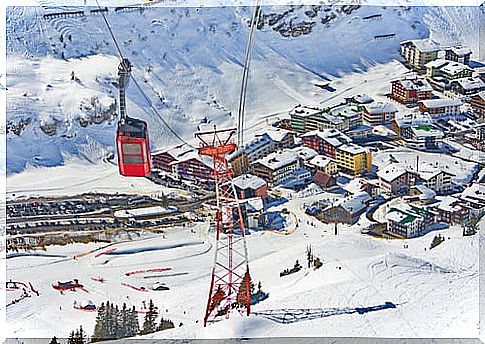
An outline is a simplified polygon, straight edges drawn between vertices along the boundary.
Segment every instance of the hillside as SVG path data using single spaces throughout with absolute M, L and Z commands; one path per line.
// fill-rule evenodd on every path
M 118 62 L 114 47 L 101 16 L 89 12 L 95 8 L 9 7 L 7 15 L 7 173 L 20 172 L 27 166 L 60 166 L 70 154 L 95 163 L 113 150 L 117 106 L 116 71 Z M 265 7 L 256 37 L 248 89 L 247 120 L 249 126 L 264 115 L 285 112 L 297 103 L 312 103 L 328 96 L 328 91 L 315 87 L 315 83 L 331 81 L 345 74 L 364 71 L 371 67 L 398 58 L 399 41 L 428 36 L 429 32 L 454 32 L 454 40 L 465 40 L 469 31 L 455 25 L 463 19 L 473 18 L 476 8 L 437 11 L 429 8 L 350 6 L 312 6 Z M 134 64 L 134 74 L 153 104 L 178 134 L 191 141 L 200 122 L 208 121 L 224 126 L 235 125 L 241 73 L 251 9 L 234 7 L 215 8 L 150 8 L 128 12 L 109 10 L 107 15 L 124 53 Z M 153 149 L 177 142 L 150 110 L 145 100 L 132 85 L 128 90 L 128 105 L 131 115 L 148 121 Z M 44 17 L 55 12 L 84 10 L 85 16 L 64 18 Z M 395 34 L 393 39 L 379 39 L 375 36 Z M 467 21 L 472 28 L 474 21 Z

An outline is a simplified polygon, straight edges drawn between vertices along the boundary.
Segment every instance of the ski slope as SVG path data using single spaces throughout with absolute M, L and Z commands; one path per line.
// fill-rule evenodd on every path
M 144 300 L 153 299 L 164 317 L 172 319 L 177 326 L 182 321 L 183 326 L 146 336 L 150 338 L 204 338 L 312 336 L 415 337 L 478 337 L 478 236 L 462 237 L 461 228 L 455 227 L 439 231 L 446 239 L 442 244 L 430 251 L 429 246 L 436 232 L 411 240 L 382 240 L 361 235 L 359 226 L 341 226 L 338 236 L 333 235 L 333 226 L 320 224 L 305 215 L 299 206 L 307 199 L 294 199 L 278 207 L 293 208 L 300 221 L 299 229 L 288 235 L 266 232 L 252 232 L 248 238 L 251 275 L 255 282 L 261 281 L 265 292 L 269 292 L 269 298 L 254 306 L 249 317 L 242 317 L 235 313 L 230 318 L 204 328 L 202 324 L 214 251 L 213 232 L 207 232 L 208 224 L 201 223 L 192 228 L 170 228 L 162 237 L 147 236 L 137 241 L 114 244 L 106 254 L 96 254 L 108 249 L 101 244 L 71 245 L 60 247 L 48 247 L 43 256 L 18 256 L 7 259 L 7 279 L 31 282 L 40 293 L 40 297 L 32 297 L 7 308 L 8 336 L 18 338 L 64 336 L 81 324 L 91 334 L 94 328 L 95 314 L 72 309 L 73 302 L 92 301 L 97 305 L 108 300 L 120 304 L 124 302 L 139 308 Z M 296 259 L 306 267 L 306 245 L 312 245 L 312 250 L 324 263 L 319 270 L 305 269 L 292 275 L 279 278 L 279 272 L 293 265 Z M 78 279 L 87 291 L 66 292 L 62 295 L 51 287 L 52 283 L 74 279 Z M 284 314 L 290 311 L 296 315 L 290 323 L 280 323 L 267 314 Z M 165 283 L 171 290 L 154 292 L 148 289 L 155 283 Z M 126 272 L 155 269 L 167 271 L 130 274 Z M 73 260 L 71 256 L 98 248 L 100 249 Z M 316 314 L 312 319 L 304 315 L 310 311 Z M 90 279 L 102 277 L 104 284 Z M 386 303 L 392 303 L 396 308 L 385 308 Z M 361 315 L 354 309 L 364 309 Z

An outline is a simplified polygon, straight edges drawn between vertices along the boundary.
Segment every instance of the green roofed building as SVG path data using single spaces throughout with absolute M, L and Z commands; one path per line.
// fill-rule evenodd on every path
M 402 238 L 412 238 L 421 235 L 425 228 L 430 217 L 427 209 L 403 203 L 390 208 L 387 213 L 387 228 L 386 233 L 388 236 Z

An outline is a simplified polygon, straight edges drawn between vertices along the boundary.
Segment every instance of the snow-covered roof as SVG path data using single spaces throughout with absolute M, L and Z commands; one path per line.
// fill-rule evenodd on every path
M 435 41 L 431 39 L 427 38 L 426 39 L 412 40 L 401 42 L 401 46 L 403 44 L 410 43 L 414 45 L 419 51 L 424 52 L 428 52 L 439 51 L 440 49 L 440 45 Z
M 415 126 L 411 127 L 413 134 L 416 138 L 422 138 L 431 137 L 440 138 L 444 137 L 444 134 L 442 130 L 430 125 L 417 125 L 419 126 Z
M 413 112 L 409 113 L 403 114 L 399 116 L 399 114 L 395 119 L 395 121 L 400 128 L 406 128 L 411 126 L 422 125 L 430 125 L 434 122 L 433 121 L 429 115 L 430 114 L 425 114 L 418 112 Z
M 298 161 L 299 157 L 294 152 L 286 150 L 286 151 L 272 153 L 265 157 L 256 161 L 255 163 L 259 163 L 264 166 L 274 171 L 286 166 L 290 165 Z
M 302 137 L 306 137 L 317 136 L 328 143 L 334 147 L 338 147 L 343 144 L 352 142 L 352 139 L 338 130 L 336 129 L 324 129 L 322 130 L 317 130 L 308 132 L 302 135 Z
M 167 150 L 166 148 L 152 151 L 152 155 L 155 155 L 165 153 L 169 154 L 172 157 L 177 160 L 181 158 L 183 158 L 184 155 L 189 154 L 196 150 L 196 149 L 193 148 L 185 144 L 180 144 L 182 145 L 178 145 L 168 148 Z
M 282 141 L 288 135 L 293 135 L 293 132 L 289 130 L 283 129 L 281 128 L 269 127 L 265 129 L 265 133 L 262 136 L 267 135 L 270 139 L 277 143 Z
M 369 151 L 368 149 L 353 143 L 348 143 L 350 144 L 346 144 L 339 147 L 339 150 L 352 154 L 360 154 L 365 153 Z
M 451 196 L 447 196 L 442 199 L 440 203 L 437 207 L 437 209 L 449 212 L 453 212 L 458 211 L 462 208 L 460 205 L 461 200 L 455 197 Z
M 331 114 L 335 116 L 339 116 L 347 118 L 350 118 L 361 115 L 361 110 L 362 108 L 360 106 L 344 104 L 336 107 L 331 110 Z
M 454 175 L 441 169 L 432 169 L 434 170 L 419 171 L 417 172 L 420 178 L 424 180 L 428 181 L 442 173 L 445 174 L 452 176 L 454 176 Z
M 485 88 L 485 84 L 480 77 L 467 77 L 463 78 L 460 78 L 452 81 L 452 83 L 458 83 L 463 89 L 468 90 L 475 90 L 479 89 L 480 90 L 484 88 Z
M 464 200 L 468 201 L 472 203 L 477 203 L 485 207 L 485 185 L 478 183 L 473 183 L 473 184 L 464 190 L 461 195 L 460 198 Z
M 392 182 L 392 181 L 406 173 L 412 173 L 408 167 L 404 164 L 395 163 L 393 164 L 388 165 L 383 169 L 382 169 L 377 172 L 377 176 L 381 179 L 387 182 Z
M 255 190 L 260 188 L 266 185 L 266 182 L 261 178 L 257 176 L 250 174 L 244 174 L 233 179 L 233 182 L 235 186 L 241 189 L 251 189 Z
M 440 68 L 440 70 L 450 75 L 454 75 L 459 73 L 463 71 L 464 70 L 470 69 L 470 67 L 466 65 L 459 62 L 452 62 L 448 61 L 450 62 Z
M 395 113 L 398 111 L 395 105 L 391 103 L 387 102 L 375 102 L 377 103 L 372 103 L 365 106 L 366 110 L 369 114 L 380 114 L 391 113 Z
M 436 108 L 454 106 L 458 106 L 462 105 L 462 101 L 458 99 L 444 98 L 446 99 L 434 99 L 424 100 L 420 102 L 427 108 Z
M 314 150 L 308 147 L 304 146 L 299 146 L 288 150 L 291 152 L 292 152 L 302 159 L 306 161 L 312 159 L 318 155 L 318 153 Z
M 423 221 L 424 219 L 423 213 L 427 212 L 425 209 L 410 205 L 403 202 L 399 202 L 395 204 L 389 210 L 386 215 L 387 220 L 400 223 L 402 225 L 406 225 L 414 222 L 415 221 Z
M 151 206 L 153 207 L 148 207 L 131 209 L 119 210 L 114 213 L 114 216 L 123 218 L 130 217 L 151 216 L 162 215 L 172 213 L 177 211 L 177 208 L 171 206 L 167 208 L 159 206 Z
M 481 91 L 483 92 L 480 92 L 476 95 L 485 101 L 485 91 Z
M 253 197 L 255 198 L 251 198 L 244 200 L 246 204 L 246 210 L 250 212 L 255 212 L 260 211 L 264 209 L 264 204 L 263 200 L 259 197 Z
M 355 179 L 351 179 L 349 183 L 344 186 L 343 187 L 344 190 L 352 194 L 357 194 L 363 191 L 365 188 L 370 182 L 368 179 L 364 178 L 353 178 Z
M 462 46 L 458 47 L 452 47 L 445 50 L 450 50 L 455 54 L 460 57 L 462 57 L 468 55 L 472 53 L 472 50 L 469 48 L 465 46 Z
M 363 191 L 356 194 L 354 194 L 344 198 L 337 202 L 337 205 L 342 207 L 344 209 L 350 213 L 356 213 L 360 211 L 367 206 L 364 204 L 372 199 L 372 198 L 367 192 Z
M 309 165 L 314 166 L 318 168 L 322 168 L 322 169 L 326 167 L 331 163 L 334 162 L 334 163 L 336 162 L 332 159 L 322 155 L 316 155 L 318 156 L 314 156 L 308 163 Z
M 402 79 L 393 81 L 395 82 L 399 82 L 405 89 L 410 90 L 416 90 L 421 92 L 432 91 L 433 89 L 432 87 L 427 80 L 423 77 L 420 77 L 417 76 L 413 77 L 409 77 Z
M 431 61 L 425 64 L 425 67 L 430 68 L 440 68 L 448 64 L 449 62 L 448 60 L 442 59 L 438 59 Z
M 251 154 L 256 151 L 267 145 L 273 145 L 274 143 L 272 139 L 268 136 L 263 135 L 255 138 L 245 145 L 244 148 L 245 152 L 250 155 Z
M 427 200 L 432 199 L 436 196 L 436 192 L 425 185 L 423 184 L 419 184 L 414 186 L 414 188 L 420 192 L 419 198 L 422 200 Z
M 359 94 L 351 98 L 357 103 L 362 104 L 366 104 L 370 103 L 374 101 L 373 98 L 372 98 L 366 94 Z

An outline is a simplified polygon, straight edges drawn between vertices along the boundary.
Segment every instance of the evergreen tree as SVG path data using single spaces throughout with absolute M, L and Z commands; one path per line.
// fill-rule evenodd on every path
M 173 322 L 171 320 L 165 319 L 162 318 L 158 327 L 157 326 L 157 331 L 162 331 L 167 329 L 174 328 L 175 327 Z
M 67 344 L 76 344 L 75 339 L 75 334 L 74 329 L 70 334 L 68 338 Z
M 140 331 L 138 317 L 134 305 L 132 309 L 129 313 L 128 322 L 128 330 L 126 334 L 127 337 L 131 337 L 137 335 Z
M 128 312 L 127 308 L 126 303 L 123 303 L 122 309 L 119 313 L 119 322 L 117 334 L 117 338 L 125 338 L 128 330 Z
M 106 308 L 104 304 L 105 303 L 102 303 L 98 310 L 94 331 L 91 341 L 92 342 L 100 341 L 106 338 L 107 336 L 107 323 Z
M 148 310 L 146 314 L 144 320 L 143 327 L 140 333 L 142 335 L 151 333 L 155 332 L 156 328 L 157 328 L 156 321 L 156 320 L 158 316 L 158 310 L 151 299 L 150 298 Z
M 77 344 L 84 344 L 86 341 L 86 335 L 82 327 L 81 325 L 78 331 L 76 331 L 76 337 L 75 335 L 76 343 Z
M 59 344 L 59 341 L 58 343 L 57 339 L 55 335 L 51 340 L 49 344 Z

